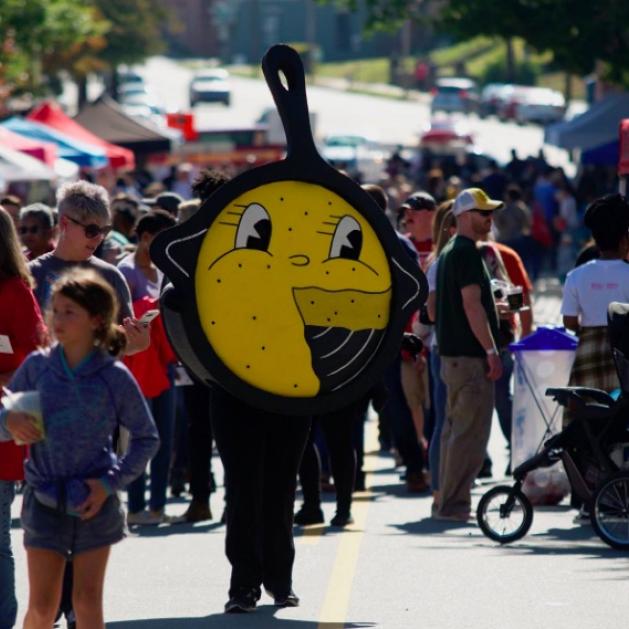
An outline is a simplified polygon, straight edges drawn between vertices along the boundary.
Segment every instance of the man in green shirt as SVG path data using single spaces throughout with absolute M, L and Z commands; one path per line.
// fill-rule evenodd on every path
M 502 364 L 497 350 L 498 318 L 493 298 L 489 275 L 476 245 L 479 240 L 484 240 L 491 229 L 493 212 L 502 206 L 502 202 L 491 200 L 480 188 L 468 188 L 456 197 L 452 210 L 457 219 L 457 234 L 444 248 L 439 258 L 437 281 L 436 325 L 441 364 L 441 376 L 447 388 L 446 415 L 441 438 L 440 469 L 440 498 L 435 517 L 442 519 L 466 521 L 469 517 L 471 506 L 471 487 L 482 465 L 490 432 L 494 401 L 494 383 L 502 374 Z

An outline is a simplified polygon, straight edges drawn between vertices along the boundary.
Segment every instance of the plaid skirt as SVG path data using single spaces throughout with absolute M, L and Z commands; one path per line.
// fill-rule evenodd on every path
M 619 387 L 619 383 L 614 361 L 612 356 L 607 327 L 590 327 L 581 329 L 579 333 L 579 343 L 569 381 L 569 386 L 579 386 L 595 388 L 610 392 Z

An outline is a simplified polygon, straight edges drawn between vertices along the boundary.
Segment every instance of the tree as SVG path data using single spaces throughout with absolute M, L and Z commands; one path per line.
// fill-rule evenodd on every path
M 396 29 L 404 19 L 418 20 L 433 19 L 438 29 L 462 39 L 483 35 L 504 37 L 507 42 L 514 37 L 521 37 L 532 47 L 540 51 L 552 51 L 556 67 L 569 73 L 583 75 L 593 71 L 598 62 L 603 62 L 608 80 L 629 85 L 629 3 L 624 0 L 598 0 L 594 3 L 577 0 L 362 0 L 320 0 L 340 7 L 354 9 L 363 3 L 367 11 L 366 29 L 370 31 L 381 29 Z
M 27 90 L 36 93 L 42 89 L 42 79 L 44 75 L 53 74 L 66 67 L 79 54 L 92 53 L 103 46 L 102 35 L 108 25 L 97 17 L 92 8 L 77 0 L 3 0 L 0 16 L 0 41 L 4 42 L 0 48 L 0 80 L 5 98 L 14 91 Z

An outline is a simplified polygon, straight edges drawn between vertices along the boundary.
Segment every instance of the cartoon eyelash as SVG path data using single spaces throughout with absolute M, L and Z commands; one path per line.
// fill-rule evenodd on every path
M 238 217 L 242 216 L 243 212 L 229 211 L 226 212 L 226 213 L 231 215 L 238 216 Z
M 334 226 L 338 225 L 338 222 L 340 221 L 323 221 L 322 224 L 326 225 L 330 225 Z
M 248 207 L 251 204 L 234 204 L 235 207 L 240 207 L 244 209 Z
M 316 231 L 317 234 L 328 235 L 328 236 L 332 236 L 335 234 L 332 232 L 330 232 Z
M 237 223 L 231 223 L 223 221 L 218 221 L 218 224 L 237 227 L 240 225 Z

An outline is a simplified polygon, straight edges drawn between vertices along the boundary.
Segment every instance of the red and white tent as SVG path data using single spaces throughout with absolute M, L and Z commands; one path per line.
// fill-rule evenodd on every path
M 28 120 L 39 122 L 55 129 L 75 139 L 104 149 L 110 164 L 114 168 L 122 168 L 133 169 L 135 165 L 135 156 L 131 150 L 110 143 L 96 135 L 66 115 L 56 103 L 47 100 L 41 104 L 27 116 Z
M 53 167 L 57 159 L 57 145 L 43 141 L 37 141 L 13 132 L 4 127 L 0 126 L 0 146 L 8 148 L 31 156 L 43 162 L 49 167 Z

